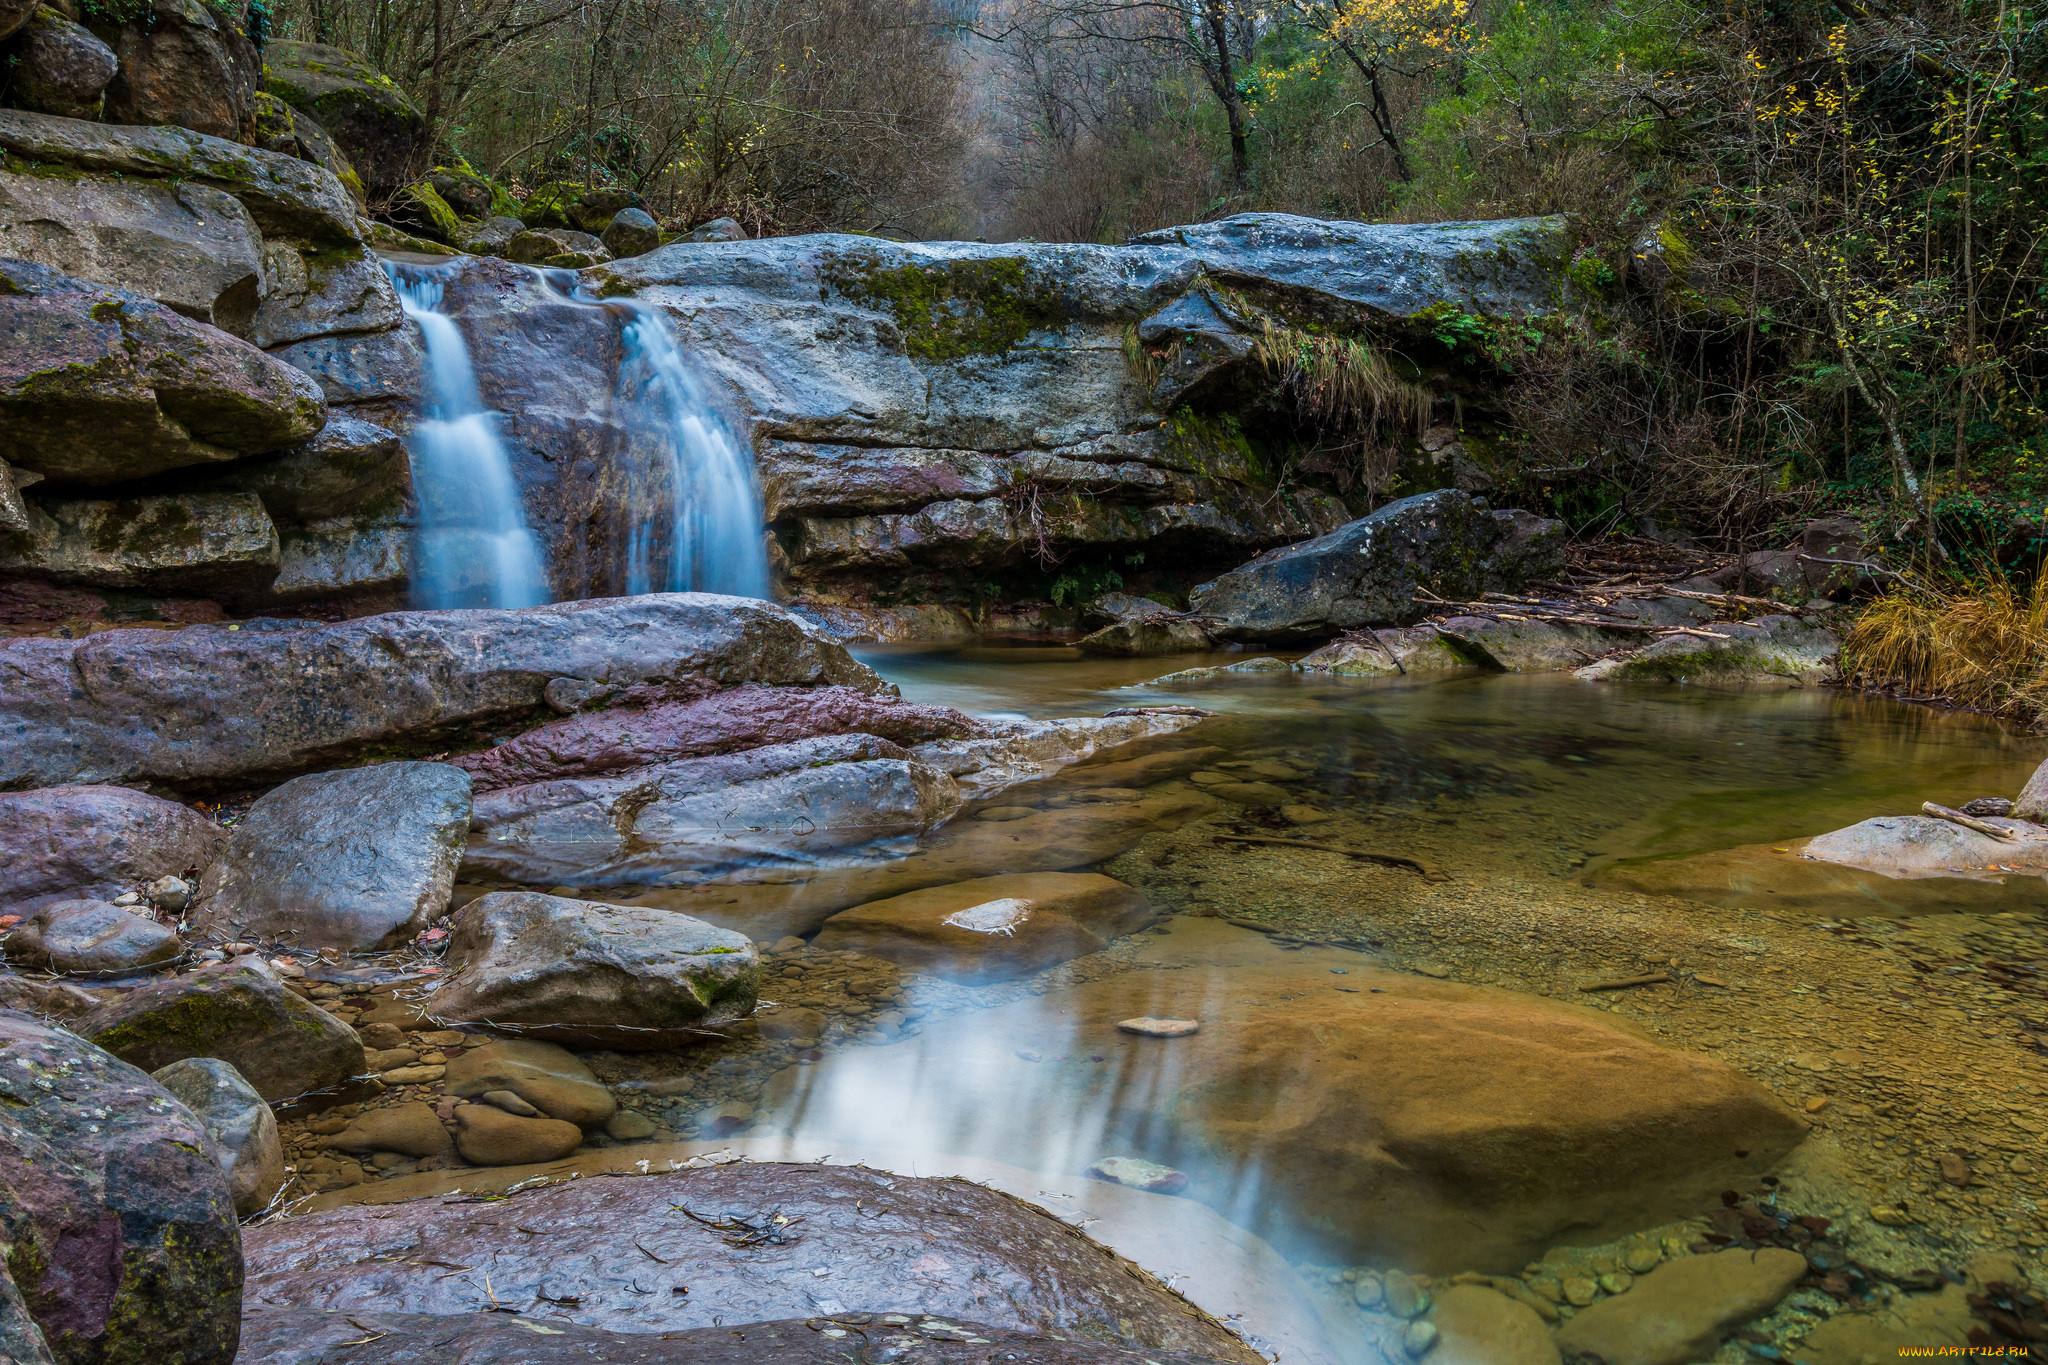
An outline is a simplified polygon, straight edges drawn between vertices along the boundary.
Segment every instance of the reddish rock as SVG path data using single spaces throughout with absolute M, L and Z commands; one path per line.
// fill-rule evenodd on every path
M 591 776 L 673 759 L 721 754 L 818 736 L 858 733 L 874 735 L 904 746 L 977 734 L 983 727 L 969 716 L 950 708 L 914 704 L 888 697 L 867 695 L 848 687 L 800 688 L 745 686 L 707 697 L 669 700 L 580 714 L 539 727 L 494 748 L 453 760 L 472 773 L 479 792 L 563 777 Z
M 0 1343 L 10 1359 L 34 1360 L 38 1344 L 60 1365 L 139 1361 L 226 1365 L 236 1356 L 243 1271 L 233 1203 L 209 1136 L 194 1115 L 149 1076 L 65 1031 L 0 1012 L 0 1237 L 9 1247 L 5 1265 L 35 1327 L 30 1329 L 0 1308 Z
M 1005 1329 L 964 1317 L 940 1318 L 923 1314 L 844 1313 L 664 1333 L 660 1337 L 598 1331 L 551 1319 L 544 1324 L 499 1314 L 471 1314 L 460 1318 L 398 1313 L 329 1313 L 289 1309 L 252 1312 L 244 1321 L 241 1365 L 359 1365 L 364 1334 L 375 1332 L 377 1365 L 442 1365 L 456 1359 L 467 1365 L 843 1365 L 866 1358 L 902 1365 L 1215 1365 L 1216 1355 L 1133 1348 Z
M 866 1313 L 951 1314 L 993 1326 L 1165 1351 L 1185 1351 L 1248 1365 L 1263 1361 L 1248 1345 L 1137 1267 L 1046 1212 L 967 1180 L 906 1178 L 855 1167 L 746 1163 L 628 1178 L 567 1181 L 486 1202 L 425 1201 L 335 1207 L 248 1230 L 246 1307 L 253 1316 L 287 1308 L 476 1316 L 481 1282 L 432 1264 L 487 1265 L 497 1301 L 526 1308 L 545 1294 L 548 1321 L 651 1336 L 742 1322 L 819 1316 L 855 1306 Z
M 186 806 L 125 788 L 109 786 L 71 786 L 0 794 L 0 907 L 23 915 L 44 905 L 80 898 L 108 899 L 163 877 L 208 867 L 218 855 L 226 839 L 225 831 Z

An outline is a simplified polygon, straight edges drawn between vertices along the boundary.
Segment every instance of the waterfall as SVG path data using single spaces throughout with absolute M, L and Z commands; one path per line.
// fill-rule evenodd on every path
M 622 318 L 623 351 L 617 385 L 621 415 L 639 453 L 661 462 L 656 470 L 665 486 L 665 528 L 656 528 L 644 512 L 627 539 L 625 571 L 629 592 L 705 591 L 757 598 L 769 596 L 769 575 L 762 535 L 763 509 L 747 445 L 725 420 L 677 342 L 665 315 L 656 307 L 630 300 L 609 300 L 602 305 Z
M 451 317 L 439 311 L 444 285 L 431 275 L 391 265 L 389 269 L 405 315 L 419 327 L 425 349 L 430 404 L 407 440 L 418 514 L 411 579 L 414 602 L 425 607 L 526 607 L 552 600 L 538 542 L 528 525 L 497 425 L 498 414 L 484 408 L 466 343 Z

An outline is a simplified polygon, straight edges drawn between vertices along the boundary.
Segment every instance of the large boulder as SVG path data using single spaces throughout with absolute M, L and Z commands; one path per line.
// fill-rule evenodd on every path
M 259 90 L 255 98 L 255 124 L 251 143 L 266 150 L 314 163 L 333 174 L 360 203 L 367 198 L 362 182 L 346 154 L 314 117 L 304 111 L 295 109 L 271 93 Z
M 47 904 L 5 938 L 5 949 L 8 959 L 54 972 L 70 974 L 117 974 L 167 962 L 179 957 L 184 949 L 175 928 L 111 904 L 86 899 Z
M 426 1261 L 471 1265 L 489 1255 L 493 1291 L 500 1302 L 525 1304 L 546 1293 L 554 1317 L 580 1326 L 646 1335 L 847 1311 L 954 1314 L 1000 1327 L 1147 1349 L 1186 1351 L 1249 1365 L 1264 1358 L 1143 1271 L 1053 1216 L 995 1190 L 965 1180 L 904 1178 L 853 1167 L 738 1163 L 627 1179 L 564 1182 L 473 1205 L 432 1201 L 328 1209 L 248 1231 L 249 1312 L 322 1308 L 474 1316 L 477 1291 L 464 1277 L 420 1272 Z
M 11 37 L 32 20 L 41 7 L 42 0 L 0 0 L 0 40 Z
M 602 243 L 614 257 L 621 258 L 641 255 L 661 245 L 659 224 L 640 207 L 628 206 L 619 210 L 604 227 L 600 235 Z
M 178 1361 L 193 1365 L 230 1365 L 236 1356 L 243 1278 L 241 1247 L 231 1196 L 214 1157 L 212 1140 L 191 1112 L 149 1076 L 72 1034 L 16 1014 L 0 1013 L 0 1241 L 7 1246 L 0 1284 L 18 1292 L 14 1313 L 0 1296 L 0 1342 L 21 1346 L 9 1359 L 54 1361 L 59 1365 L 104 1365 L 124 1361 Z
M 152 0 L 145 14 L 122 25 L 113 41 L 120 70 L 106 90 L 105 114 L 110 123 L 177 126 L 222 139 L 241 140 L 253 128 L 254 98 L 262 61 L 236 10 L 227 6 L 216 7 L 205 0 Z
M 736 753 L 650 764 L 611 775 L 541 781 L 478 795 L 464 875 L 497 876 L 520 882 L 590 887 L 661 882 L 681 868 L 710 872 L 768 863 L 805 864 L 911 838 L 948 820 L 961 806 L 960 790 L 946 774 L 892 742 L 864 734 L 842 734 L 771 745 Z
M 251 494 L 182 493 L 113 500 L 30 500 L 27 532 L 0 539 L 0 569 L 82 586 L 246 597 L 270 587 L 282 560 L 277 530 L 259 499 Z
M 471 818 L 471 782 L 467 773 L 446 763 L 400 761 L 298 777 L 259 797 L 231 832 L 226 850 L 202 880 L 192 922 L 203 933 L 285 938 L 300 946 L 366 953 L 401 946 L 447 907 Z
M 85 28 L 45 4 L 16 38 L 11 94 L 20 106 L 39 112 L 69 117 L 90 118 L 98 111 L 102 93 L 117 72 L 116 53 Z
M 1038 873 L 997 876 L 916 891 L 844 910 L 827 921 L 812 945 L 821 951 L 854 951 L 896 960 L 907 969 L 972 981 L 995 980 L 1034 971 L 1105 948 L 1110 940 L 1146 926 L 1155 916 L 1143 893 L 1110 877 L 1091 873 Z
M 80 1022 L 79 1032 L 125 1061 L 152 1071 L 191 1057 L 214 1057 L 232 1064 L 265 1100 L 275 1101 L 328 1090 L 365 1071 L 365 1053 L 354 1029 L 255 970 L 229 966 L 202 970 L 130 991 Z
M 1445 489 L 1398 500 L 1327 535 L 1270 552 L 1189 592 L 1192 609 L 1215 636 L 1238 640 L 1307 639 L 1365 627 L 1400 624 L 1427 614 L 1420 592 L 1453 602 L 1475 600 L 1485 591 L 1514 591 L 1556 569 L 1563 542 L 1563 526 L 1514 512 L 1490 512 L 1464 493 Z
M 0 109 L 0 145 L 28 169 L 46 167 L 61 175 L 80 173 L 190 182 L 226 192 L 241 201 L 264 231 L 330 243 L 359 243 L 358 208 L 349 193 L 332 173 L 313 163 L 178 126 L 125 127 L 40 114 L 20 109 Z
M 140 889 L 164 876 L 182 876 L 204 870 L 218 855 L 227 837 L 219 826 L 186 806 L 127 788 L 108 786 L 69 786 L 0 794 L 0 908 L 24 914 L 44 904 L 74 899 L 106 899 Z
M 371 200 L 385 200 L 418 176 L 428 153 L 426 119 L 395 83 L 353 52 L 319 43 L 277 40 L 268 43 L 263 54 L 263 89 L 294 108 L 312 116 L 348 156 Z
M 533 892 L 498 892 L 474 900 L 455 915 L 446 955 L 448 975 L 432 997 L 432 1014 L 438 1021 L 499 1027 L 530 1038 L 630 1050 L 665 1048 L 710 1036 L 715 1028 L 753 1012 L 758 987 L 759 954 L 747 936 L 668 911 L 581 901 Z
M 210 788 L 280 778 L 357 755 L 368 745 L 445 745 L 448 739 L 530 719 L 555 679 L 625 686 L 696 677 L 718 684 L 843 685 L 876 694 L 887 686 L 839 645 L 772 604 L 705 594 L 663 594 L 518 609 L 401 612 L 326 625 L 196 626 L 178 630 L 111 630 L 82 639 L 22 638 L 0 641 L 0 790 L 74 782 L 153 781 L 176 787 Z
M 244 336 L 266 290 L 262 234 L 247 210 L 232 194 L 200 184 L 105 176 L 50 176 L 0 171 L 0 253 L 144 295 L 189 317 Z
M 614 689 L 595 689 L 591 701 L 612 704 L 538 727 L 493 748 L 453 760 L 474 775 L 480 792 L 566 777 L 594 776 L 676 759 L 712 755 L 830 735 L 867 734 L 905 746 L 980 733 L 980 723 L 951 708 L 918 705 L 845 687 L 779 688 L 746 685 L 706 696 L 637 698 Z M 573 707 L 583 699 L 560 687 L 551 692 L 551 702 Z
M 311 438 L 325 421 L 324 399 L 311 379 L 256 348 L 133 293 L 99 287 L 25 262 L 0 262 L 0 325 L 13 343 L 0 356 L 0 459 L 60 482 L 105 483 L 268 451 Z
M 214 1058 L 188 1058 L 156 1070 L 152 1077 L 190 1110 L 211 1137 L 237 1213 L 247 1217 L 266 1208 L 286 1183 L 285 1158 L 272 1108 L 230 1063 Z
M 491 1313 L 459 1318 L 432 1315 L 357 1311 L 344 1314 L 288 1309 L 252 1311 L 243 1321 L 241 1365 L 356 1365 L 364 1334 L 375 1332 L 378 1365 L 441 1365 L 456 1359 L 467 1365 L 846 1365 L 856 1342 L 867 1357 L 908 1365 L 1222 1365 L 1219 1356 L 1178 1351 L 1138 1350 L 1077 1337 L 1052 1336 L 999 1327 L 969 1317 L 851 1312 L 665 1332 L 658 1337 L 604 1331 L 556 1321 L 539 1331 L 522 1321 Z

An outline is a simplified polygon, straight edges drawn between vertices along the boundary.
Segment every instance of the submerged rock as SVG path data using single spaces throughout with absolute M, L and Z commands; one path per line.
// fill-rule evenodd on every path
M 463 1159 L 478 1166 L 508 1166 L 555 1161 L 568 1155 L 583 1144 L 583 1131 L 571 1123 L 544 1117 L 521 1117 L 489 1104 L 461 1104 L 453 1110 L 457 1126 L 456 1147 Z
M 625 686 L 700 677 L 716 684 L 841 685 L 876 694 L 887 686 L 843 648 L 770 603 L 704 594 L 661 594 L 518 609 L 399 612 L 324 625 L 272 623 L 100 632 L 85 639 L 19 638 L 0 641 L 0 732 L 0 789 L 74 782 L 141 781 L 204 788 L 287 776 L 362 752 L 364 746 L 445 743 L 449 737 L 533 716 L 553 679 L 564 677 Z
M 448 763 L 393 762 L 299 777 L 259 797 L 230 834 L 227 849 L 201 882 L 193 921 L 198 930 L 225 938 L 249 935 L 287 939 L 299 946 L 367 953 L 401 946 L 446 909 L 470 824 L 471 782 L 468 774 Z
M 1508 672 L 1548 672 L 1581 669 L 1618 648 L 1640 643 L 1642 635 L 1578 625 L 1532 620 L 1507 621 L 1483 617 L 1461 616 L 1444 621 L 1436 630 L 1454 648 L 1478 664 Z
M 246 1242 L 252 1315 L 285 1308 L 444 1314 L 475 1318 L 475 1290 L 462 1279 L 420 1275 L 410 1262 L 439 1259 L 466 1265 L 488 1254 L 494 1292 L 501 1301 L 526 1303 L 542 1292 L 553 1300 L 551 1318 L 581 1326 L 643 1335 L 842 1312 L 975 1314 L 999 1327 L 1150 1349 L 1190 1351 L 1248 1365 L 1263 1358 L 1144 1272 L 1049 1214 L 968 1180 L 900 1178 L 858 1168 L 742 1163 L 624 1179 L 565 1182 L 477 1205 L 424 1201 L 373 1207 L 340 1207 L 249 1230 Z M 738 1251 L 733 1228 L 719 1229 L 685 1216 L 685 1208 L 710 1222 L 735 1219 L 764 1230 Z M 363 1246 L 404 1250 L 403 1258 L 363 1258 Z
M 213 1141 L 237 1213 L 245 1217 L 264 1209 L 283 1187 L 287 1178 L 284 1155 L 275 1118 L 269 1105 L 230 1063 L 214 1058 L 188 1058 L 157 1070 L 152 1077 L 192 1111 Z
M 1556 569 L 1563 542 L 1563 525 L 1518 512 L 1489 512 L 1466 494 L 1446 490 L 1403 498 L 1324 536 L 1262 554 L 1244 566 L 1190 591 L 1192 608 L 1221 639 L 1280 640 L 1311 638 L 1356 628 L 1409 621 L 1424 613 L 1416 598 L 1419 589 L 1451 602 L 1475 599 L 1484 591 L 1514 591 Z
M 22 1362 L 177 1361 L 192 1365 L 230 1365 L 236 1355 L 244 1271 L 233 1202 L 207 1133 L 191 1112 L 151 1077 L 74 1035 L 16 1014 L 0 1012 L 0 1233 L 9 1247 L 0 1271 L 0 1341 Z
M 1009 788 L 1047 778 L 1071 766 L 1126 745 L 1177 732 L 1198 723 L 1201 715 L 1150 710 L 1113 716 L 986 724 L 982 733 L 965 738 L 927 742 L 913 750 L 918 759 L 953 777 L 965 799 L 981 801 Z
M 543 1115 L 591 1130 L 604 1124 L 618 1112 L 616 1102 L 590 1069 L 559 1044 L 515 1038 L 468 1050 L 450 1062 L 445 1080 L 447 1094 L 463 1098 L 479 1098 L 516 1114 L 522 1111 L 503 1102 L 506 1092 L 531 1108 L 525 1116 Z
M 1200 667 L 1176 671 L 1150 680 L 1140 686 L 1152 687 L 1185 685 L 1189 683 L 1212 681 L 1247 675 L 1284 673 L 1293 671 L 1293 665 L 1272 656 L 1261 656 L 1231 664 Z
M 419 1100 L 366 1110 L 326 1142 L 330 1148 L 351 1153 L 390 1152 L 413 1158 L 424 1158 L 444 1155 L 453 1149 L 453 1141 L 432 1106 Z
M 679 914 L 524 892 L 499 892 L 474 900 L 455 916 L 446 954 L 449 974 L 432 998 L 432 1014 L 439 1021 L 503 1028 L 533 1038 L 628 1050 L 667 1048 L 708 1036 L 718 1026 L 753 1012 L 758 987 L 760 955 L 747 937 Z
M 1105 948 L 1111 940 L 1150 924 L 1157 916 L 1141 892 L 1109 877 L 1091 873 L 1037 873 L 989 877 L 914 892 L 844 910 L 827 921 L 812 945 L 821 951 L 852 951 L 888 958 L 907 968 L 969 981 L 990 981 L 1028 973 Z
M 1544 1321 L 1533 1309 L 1488 1287 L 1458 1283 L 1445 1290 L 1435 1301 L 1431 1319 L 1438 1333 L 1437 1345 L 1430 1358 L 1438 1365 L 1560 1365 L 1560 1351 Z
M 58 973 L 110 974 L 134 970 L 175 960 L 184 950 L 176 929 L 114 905 L 92 900 L 73 900 L 44 905 L 30 919 L 7 936 L 4 948 L 9 959 Z
M 1607 1298 L 1581 1311 L 1557 1331 L 1557 1344 L 1567 1352 L 1593 1355 L 1613 1365 L 1683 1365 L 1712 1356 L 1727 1335 L 1776 1306 L 1808 1273 L 1807 1261 L 1799 1253 L 1774 1246 L 1751 1250 L 1732 1249 L 1673 1260 L 1637 1280 L 1628 1294 Z
M 0 908 L 21 914 L 54 900 L 110 899 L 168 876 L 210 866 L 226 842 L 226 832 L 187 806 L 123 787 L 84 785 L 0 793 Z
M 328 1089 L 365 1072 L 364 1049 L 354 1029 L 253 969 L 229 965 L 201 970 L 134 990 L 101 1008 L 78 1024 L 80 1033 L 123 1060 L 153 1071 L 189 1057 L 215 1057 L 232 1064 L 268 1102 Z

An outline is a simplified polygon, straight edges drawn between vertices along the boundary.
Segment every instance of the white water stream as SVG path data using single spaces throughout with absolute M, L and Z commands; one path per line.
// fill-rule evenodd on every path
M 412 571 L 412 597 L 422 607 L 525 607 L 552 601 L 538 541 L 527 523 L 494 412 L 484 407 L 467 346 L 453 319 L 439 310 L 444 285 L 429 275 L 390 268 L 404 314 L 420 329 L 426 356 L 430 404 L 407 440 L 418 512 Z

